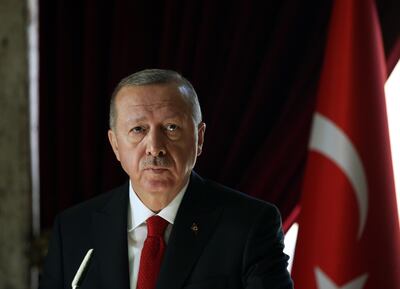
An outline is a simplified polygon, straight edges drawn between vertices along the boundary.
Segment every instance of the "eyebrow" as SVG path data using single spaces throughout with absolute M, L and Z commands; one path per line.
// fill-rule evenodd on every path
M 142 116 L 140 117 L 130 117 L 126 120 L 130 123 L 136 123 L 141 122 L 147 120 L 147 118 L 146 116 Z M 172 113 L 164 118 L 165 120 L 172 119 L 181 119 L 182 117 L 183 116 L 179 113 L 175 113 L 177 112 L 173 113 Z

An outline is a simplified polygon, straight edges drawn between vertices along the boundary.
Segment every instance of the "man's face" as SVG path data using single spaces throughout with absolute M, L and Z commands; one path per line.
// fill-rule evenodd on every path
M 193 120 L 189 104 L 182 96 L 176 84 L 158 84 L 156 85 L 130 86 L 124 87 L 117 93 L 115 101 L 116 115 L 115 128 L 109 131 L 109 139 L 115 154 L 125 171 L 129 175 L 135 191 L 140 197 L 153 198 L 160 198 L 168 202 L 172 200 L 185 184 L 195 163 L 197 156 L 200 155 L 204 138 L 205 124 L 201 123 L 198 127 Z

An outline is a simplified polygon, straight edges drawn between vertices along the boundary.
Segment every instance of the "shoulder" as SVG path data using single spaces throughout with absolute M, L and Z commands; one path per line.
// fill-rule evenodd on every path
M 279 209 L 273 204 L 257 198 L 251 196 L 245 193 L 231 188 L 211 180 L 203 179 L 205 185 L 212 191 L 214 196 L 219 199 L 226 205 L 234 206 L 238 206 L 250 209 L 269 209 L 275 211 Z
M 126 204 L 126 199 L 128 199 L 128 183 L 125 184 L 85 201 L 67 209 L 60 213 L 56 218 L 60 221 L 74 221 L 78 220 L 80 221 L 88 219 L 88 216 L 92 215 L 95 212 L 100 212 L 107 209 L 110 203 L 114 203 L 118 202 L 122 204 Z
M 247 194 L 210 180 L 194 175 L 199 178 L 199 186 L 202 186 L 202 193 L 210 202 L 214 202 L 223 208 L 225 212 L 237 220 L 239 219 L 243 222 L 251 222 L 259 218 L 268 220 L 279 223 L 281 222 L 279 210 L 274 204 L 258 199 Z

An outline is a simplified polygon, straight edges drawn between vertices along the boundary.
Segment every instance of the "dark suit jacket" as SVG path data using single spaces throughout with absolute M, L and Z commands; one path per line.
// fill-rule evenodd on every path
M 177 214 L 166 250 L 156 289 L 172 289 L 185 288 L 190 289 L 249 288 L 293 288 L 292 281 L 286 269 L 288 257 L 283 253 L 283 237 L 279 212 L 273 205 L 251 198 L 243 194 L 204 179 L 193 173 L 190 182 Z M 65 211 L 56 218 L 44 271 L 39 289 L 52 289 L 71 288 L 71 282 L 87 251 L 92 247 L 94 251 L 88 271 L 80 288 L 129 289 L 127 235 L 128 183 L 121 187 Z M 191 229 L 194 222 L 199 227 L 197 232 Z

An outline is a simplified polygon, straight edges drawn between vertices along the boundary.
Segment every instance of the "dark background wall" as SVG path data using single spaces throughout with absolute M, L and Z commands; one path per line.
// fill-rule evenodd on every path
M 276 204 L 280 209 L 284 219 L 288 219 L 299 200 L 301 180 L 307 149 L 308 136 L 325 44 L 325 38 L 332 5 L 331 0 L 313 1 L 286 0 L 282 1 L 248 1 L 244 0 L 226 1 L 144 1 L 134 0 L 98 1 L 40 0 L 40 158 L 42 227 L 49 228 L 57 212 L 116 186 L 127 179 L 113 155 L 107 139 L 109 97 L 114 87 L 122 77 L 145 68 L 165 68 L 177 70 L 192 82 L 198 93 L 207 125 L 204 153 L 199 159 L 196 170 L 202 175 Z M 400 33 L 400 2 L 395 0 L 379 0 L 378 6 L 389 70 L 400 55 Z

